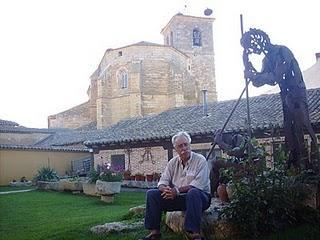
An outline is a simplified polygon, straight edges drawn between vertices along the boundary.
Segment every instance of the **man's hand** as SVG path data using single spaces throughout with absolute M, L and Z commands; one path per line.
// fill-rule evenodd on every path
M 164 186 L 158 189 L 162 192 L 161 195 L 164 199 L 172 199 L 176 198 L 177 194 L 177 192 L 175 188 L 172 188 L 168 186 Z

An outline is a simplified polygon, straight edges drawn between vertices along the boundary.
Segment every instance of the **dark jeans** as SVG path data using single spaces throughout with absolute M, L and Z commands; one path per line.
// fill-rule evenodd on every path
M 184 227 L 186 231 L 193 232 L 200 232 L 200 228 L 202 212 L 209 207 L 211 202 L 211 198 L 210 194 L 208 194 L 196 188 L 191 188 L 186 194 L 182 194 L 171 200 L 163 199 L 161 192 L 157 189 L 148 190 L 146 196 L 146 205 L 145 224 L 145 228 L 151 230 L 153 229 L 160 230 L 161 214 L 164 211 L 185 211 L 185 220 Z

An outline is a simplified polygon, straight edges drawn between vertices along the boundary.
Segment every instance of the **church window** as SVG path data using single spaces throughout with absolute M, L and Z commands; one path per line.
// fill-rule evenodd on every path
M 195 28 L 194 30 L 193 28 L 193 46 L 202 46 L 201 35 L 201 33 L 199 29 Z
M 126 70 L 124 69 L 123 69 L 119 71 L 118 74 L 118 82 L 119 86 L 121 89 L 125 89 L 128 88 L 128 74 Z
M 118 54 L 118 56 L 122 56 L 122 51 L 119 51 Z

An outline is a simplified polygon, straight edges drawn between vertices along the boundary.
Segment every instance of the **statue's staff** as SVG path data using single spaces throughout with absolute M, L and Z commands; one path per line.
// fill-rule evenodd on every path
M 221 134 L 223 132 L 233 114 L 237 107 L 244 93 L 245 92 L 246 92 L 247 104 L 247 114 L 248 122 L 247 120 L 248 128 L 248 135 L 250 140 L 251 138 L 251 124 L 249 108 L 249 107 L 248 86 L 250 82 L 250 79 L 246 78 L 245 79 L 245 86 L 240 95 L 237 101 L 229 115 L 223 126 L 221 130 Z M 250 61 L 249 60 L 249 51 L 245 48 L 243 52 L 243 61 L 245 68 L 245 72 L 249 71 L 253 72 L 257 72 Z M 208 160 L 212 153 L 217 143 L 213 142 L 210 150 L 207 156 L 206 155 L 206 160 Z M 242 13 L 240 16 L 241 34 L 242 37 L 243 35 L 243 26 Z M 248 153 L 250 156 L 250 149 L 248 149 Z

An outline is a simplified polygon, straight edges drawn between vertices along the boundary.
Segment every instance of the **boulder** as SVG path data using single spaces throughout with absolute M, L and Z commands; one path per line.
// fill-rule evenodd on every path
M 92 227 L 91 227 L 90 231 L 95 234 L 100 234 L 98 235 L 125 231 L 126 230 L 131 230 L 135 229 L 140 228 L 143 226 L 143 221 L 140 221 L 132 223 L 122 222 L 117 222 L 107 223 L 103 225 L 99 225 Z
M 217 198 L 213 198 L 210 206 L 203 214 L 201 224 L 201 234 L 207 238 L 213 235 L 215 236 L 215 239 L 224 239 L 231 238 L 238 234 L 234 226 L 230 223 L 220 218 L 220 213 L 222 209 L 227 203 L 222 202 Z M 166 217 L 166 224 L 173 232 L 185 234 L 187 233 L 184 230 L 184 221 L 185 215 L 183 211 L 175 211 L 173 212 L 167 212 Z

